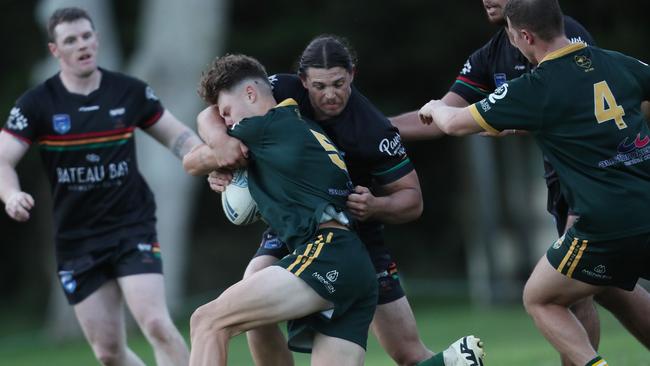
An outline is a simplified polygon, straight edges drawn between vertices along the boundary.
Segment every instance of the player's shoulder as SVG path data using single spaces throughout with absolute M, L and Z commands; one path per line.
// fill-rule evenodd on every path
M 298 88 L 302 88 L 302 85 L 300 79 L 297 75 L 293 74 L 283 73 L 274 74 L 269 76 L 269 81 L 273 90 L 279 89 Z
M 121 86 L 143 88 L 147 86 L 147 83 L 142 80 L 138 78 L 119 71 L 108 70 L 103 68 L 99 68 L 102 73 L 102 78 L 106 78 L 104 80 L 112 84 L 116 84 Z
M 592 36 L 583 25 L 573 18 L 567 15 L 564 15 L 564 26 L 566 35 L 570 40 L 573 43 L 581 42 L 590 45 L 594 45 L 595 42 Z

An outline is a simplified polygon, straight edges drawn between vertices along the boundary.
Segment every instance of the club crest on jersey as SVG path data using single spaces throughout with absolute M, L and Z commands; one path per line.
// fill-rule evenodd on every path
M 60 134 L 64 134 L 70 131 L 71 127 L 71 120 L 69 115 L 67 114 L 55 114 L 57 115 L 53 115 L 52 119 L 53 127 L 54 131 Z
M 507 80 L 506 75 L 505 73 L 495 73 L 494 76 L 495 85 L 497 88 L 501 86 L 506 83 Z
M 586 69 L 590 69 L 592 64 L 592 61 L 587 57 L 583 55 L 576 55 L 574 58 L 574 60 L 579 67 Z

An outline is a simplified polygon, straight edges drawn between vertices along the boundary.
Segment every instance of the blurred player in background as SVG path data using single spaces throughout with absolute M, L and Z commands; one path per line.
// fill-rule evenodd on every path
M 96 59 L 99 45 L 92 20 L 84 10 L 77 8 L 61 8 L 52 13 L 48 23 L 49 51 L 59 61 L 60 72 L 19 97 L 0 136 L 0 198 L 5 204 L 5 211 L 14 220 L 26 222 L 35 203 L 31 195 L 21 190 L 15 167 L 33 143 L 37 143 L 53 194 L 57 268 L 62 288 L 97 359 L 103 365 L 143 365 L 143 361 L 127 347 L 123 306 L 125 302 L 153 349 L 158 365 L 183 365 L 188 363 L 189 355 L 185 342 L 172 322 L 166 306 L 160 247 L 156 235 L 154 197 L 138 170 L 135 152 L 134 129 L 140 127 L 180 158 L 200 141 L 196 135 L 164 108 L 149 86 L 137 79 L 97 67 Z

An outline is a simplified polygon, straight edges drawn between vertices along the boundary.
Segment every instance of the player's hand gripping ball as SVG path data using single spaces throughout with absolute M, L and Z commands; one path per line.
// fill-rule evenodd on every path
M 247 225 L 255 222 L 259 220 L 260 216 L 256 203 L 250 193 L 248 185 L 248 177 L 246 169 L 239 169 L 233 172 L 233 178 L 231 182 L 224 191 L 221 196 L 222 202 L 222 207 L 225 214 L 229 221 L 236 225 Z

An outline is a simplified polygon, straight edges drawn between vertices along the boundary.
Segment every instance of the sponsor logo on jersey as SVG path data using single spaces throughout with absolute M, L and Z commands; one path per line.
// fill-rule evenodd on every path
M 277 74 L 275 74 L 268 77 L 268 80 L 271 85 L 272 89 L 274 88 L 277 81 L 278 81 L 278 77 Z
M 598 279 L 603 280 L 612 280 L 613 277 L 607 274 L 606 273 L 606 266 L 602 265 L 598 265 L 592 270 L 586 269 L 582 269 L 582 273 L 587 276 Z
M 60 134 L 64 134 L 70 131 L 71 127 L 71 123 L 70 116 L 67 114 L 55 114 L 52 118 L 52 122 L 54 131 Z
M 497 88 L 501 86 L 507 82 L 507 78 L 505 73 L 495 73 L 494 75 L 494 79 L 495 85 Z
M 526 70 L 526 65 L 515 65 L 514 68 L 514 70 L 518 71 L 522 71 Z
M 399 133 L 395 133 L 395 135 L 391 138 L 385 138 L 381 140 L 378 147 L 380 152 L 384 153 L 390 156 L 402 156 L 406 154 L 405 148 L 403 146 L 401 142 L 401 137 Z
M 123 107 L 119 108 L 117 108 L 109 110 L 109 114 L 111 117 L 115 117 L 123 115 L 125 112 L 125 108 Z
M 100 109 L 100 106 L 98 105 L 94 105 L 92 106 L 83 106 L 78 109 L 79 112 L 88 112 L 95 111 Z
M 23 115 L 19 107 L 15 107 L 11 109 L 6 125 L 8 129 L 20 131 L 24 129 L 28 126 L 28 119 Z
M 284 245 L 283 244 L 277 237 L 273 235 L 269 235 L 264 237 L 263 241 L 261 246 L 266 249 L 276 249 L 280 248 Z
M 100 156 L 96 154 L 92 153 L 86 155 L 86 159 L 87 161 L 92 163 L 96 163 L 100 161 Z
M 569 39 L 571 43 L 582 43 L 586 45 L 588 45 L 588 43 L 583 40 L 581 40 L 583 39 L 579 36 L 575 37 L 572 37 Z
M 466 75 L 470 73 L 472 68 L 471 64 L 469 60 L 469 58 L 465 63 L 460 73 L 462 75 Z
M 487 99 L 488 99 L 490 103 L 495 104 L 497 100 L 499 100 L 503 99 L 507 95 L 508 89 L 508 82 L 504 83 L 496 89 L 495 90 L 494 92 L 489 95 Z
M 159 100 L 157 96 L 155 94 L 153 90 L 150 86 L 147 86 L 145 89 L 145 97 L 150 100 L 157 101 Z
M 631 142 L 629 136 L 624 138 L 617 146 L 617 154 L 613 158 L 600 161 L 597 165 L 601 168 L 604 168 L 620 164 L 628 166 L 634 165 L 650 159 L 650 137 L 648 136 L 641 137 L 639 132 Z

